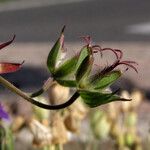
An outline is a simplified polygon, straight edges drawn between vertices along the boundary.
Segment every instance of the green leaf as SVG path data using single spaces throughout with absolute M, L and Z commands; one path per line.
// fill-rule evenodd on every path
M 74 80 L 60 79 L 56 79 L 56 80 L 60 85 L 68 87 L 76 87 L 76 81 Z
M 84 86 L 84 83 L 86 87 L 86 79 L 87 79 L 89 74 L 90 74 L 92 68 L 93 62 L 93 57 L 91 56 L 86 56 L 85 58 L 80 65 L 76 73 L 76 80 L 79 86 L 80 87 Z
M 56 69 L 54 76 L 54 78 L 63 78 L 71 74 L 75 71 L 76 67 L 77 60 L 77 56 L 72 57 L 71 59 L 69 59 L 62 64 L 58 69 Z
M 56 64 L 60 57 L 62 48 L 63 48 L 64 38 L 64 33 L 63 35 L 64 29 L 63 27 L 62 32 L 59 38 L 54 45 L 49 53 L 47 60 L 47 66 L 49 70 L 52 74 L 54 73 L 56 68 Z
M 101 105 L 106 104 L 113 101 L 129 101 L 129 99 L 125 99 L 118 96 L 113 93 L 105 93 L 93 92 L 84 90 L 80 90 L 79 93 L 84 102 L 90 107 L 96 107 Z
M 92 82 L 91 84 L 94 89 L 103 89 L 109 86 L 113 83 L 122 75 L 121 71 L 117 70 L 115 71 L 113 71 L 99 77 L 93 81 Z
M 78 70 L 78 69 L 85 58 L 90 55 L 90 51 L 88 47 L 86 46 L 82 48 L 79 54 L 78 62 L 77 62 L 76 66 L 76 70 Z

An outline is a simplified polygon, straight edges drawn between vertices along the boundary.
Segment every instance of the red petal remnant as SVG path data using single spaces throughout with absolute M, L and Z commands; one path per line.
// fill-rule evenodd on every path
M 102 56 L 101 47 L 98 45 L 92 45 L 92 38 L 89 36 L 82 36 L 81 38 L 85 41 L 87 45 L 85 46 L 87 46 L 91 49 L 92 55 L 95 53 L 96 53 L 100 52 L 101 54 L 101 58 Z
M 138 72 L 138 71 L 134 65 L 131 64 L 134 64 L 139 65 L 135 62 L 127 61 L 121 61 L 121 63 L 120 61 L 118 65 L 125 65 L 133 69 L 134 71 L 135 69 L 135 72 L 139 73 Z
M 132 61 L 121 61 L 122 57 L 123 57 L 123 53 L 122 51 L 118 49 L 106 48 L 101 48 L 101 46 L 97 45 L 92 45 L 92 40 L 90 36 L 82 36 L 83 40 L 86 42 L 88 47 L 91 47 L 92 54 L 100 52 L 102 57 L 102 52 L 105 51 L 111 51 L 115 54 L 116 58 L 115 62 L 111 65 L 107 67 L 106 67 L 102 70 L 100 74 L 104 74 L 109 72 L 113 70 L 115 68 L 120 65 L 124 65 L 127 66 L 127 68 L 126 70 L 130 69 L 128 67 L 129 67 L 133 69 L 134 70 L 138 73 L 138 71 L 134 65 L 138 65 L 136 62 Z
M 19 68 L 20 70 L 20 68 L 24 62 L 24 60 L 21 64 L 19 63 L 15 63 L 1 62 L 0 65 L 0 74 L 9 73 L 17 71 Z M 8 41 L 4 43 L 0 44 L 0 50 L 5 47 L 11 44 L 14 40 L 16 36 L 14 35 L 12 39 L 13 40 Z
M 4 43 L 0 44 L 0 50 L 5 47 L 11 44 L 14 40 L 16 36 L 14 35 L 12 39 L 12 40 L 9 41 Z
M 85 41 L 88 46 L 90 46 L 92 44 L 92 40 L 90 36 L 81 36 L 81 38 Z
M 24 62 L 24 61 L 21 63 L 10 63 L 4 62 L 0 63 L 0 74 L 2 74 L 14 72 L 20 69 L 20 68 Z
M 65 51 L 64 46 L 64 34 L 63 34 L 66 27 L 64 24 L 63 30 L 62 28 L 60 39 L 59 38 L 60 42 L 60 47 L 61 47 L 63 51 Z
M 109 66 L 104 68 L 101 72 L 101 74 L 104 74 L 109 72 L 116 68 L 116 67 L 120 65 L 124 65 L 127 66 L 127 70 L 126 68 L 127 71 L 129 66 L 131 68 L 134 70 L 136 70 L 134 71 L 138 73 L 138 71 L 136 67 L 133 65 L 139 65 L 134 61 L 121 61 L 121 59 L 123 56 L 123 54 L 121 50 L 108 48 L 105 48 L 101 50 L 110 50 L 114 52 L 116 56 L 116 60 L 113 64 Z
M 123 56 L 123 52 L 122 51 L 118 49 L 114 49 L 117 53 L 118 51 L 120 55 L 118 59 L 121 59 Z
M 122 57 L 122 51 L 117 49 L 105 48 L 102 49 L 100 45 L 92 45 L 92 40 L 90 36 L 84 36 L 80 37 L 87 43 L 87 46 L 91 47 L 92 52 L 93 53 L 91 54 L 100 52 L 102 58 L 102 51 L 107 51 L 105 50 L 111 51 L 115 54 L 117 59 L 121 59 Z
M 116 50 L 109 48 L 104 48 L 100 50 L 103 51 L 112 51 L 115 55 L 117 59 L 121 59 L 122 55 L 122 51 L 118 50 Z M 119 53 L 121 55 L 118 55 L 118 51 Z

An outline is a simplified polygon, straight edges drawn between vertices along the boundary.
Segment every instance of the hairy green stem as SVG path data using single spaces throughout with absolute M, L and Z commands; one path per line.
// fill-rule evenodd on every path
M 42 94 L 49 89 L 54 82 L 54 81 L 50 76 L 44 84 L 42 88 L 35 92 L 31 94 L 30 93 L 30 97 L 33 97 L 31 98 L 36 97 Z
M 49 105 L 39 102 L 32 98 L 26 93 L 22 91 L 16 87 L 8 81 L 1 76 L 0 77 L 0 83 L 4 86 L 10 90 L 23 98 L 29 102 L 37 106 L 45 109 L 54 110 L 61 109 L 65 108 L 69 106 L 79 97 L 79 93 L 77 92 L 75 92 L 71 98 L 69 100 L 62 104 L 56 105 Z

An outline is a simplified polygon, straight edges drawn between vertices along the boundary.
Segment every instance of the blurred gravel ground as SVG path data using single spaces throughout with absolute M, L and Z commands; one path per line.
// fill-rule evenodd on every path
M 34 90 L 39 88 L 50 74 L 48 72 L 46 66 L 46 62 L 47 56 L 53 44 L 54 43 L 14 43 L 5 50 L 1 51 L 0 59 L 3 61 L 22 62 L 22 60 L 26 60 L 21 70 L 13 74 L 5 75 L 5 77 L 18 86 L 22 89 L 30 92 Z M 118 81 L 118 87 L 132 90 L 136 88 L 144 91 L 147 96 L 146 99 L 150 99 L 150 71 L 149 67 L 150 59 L 150 44 L 147 42 L 137 42 L 139 43 L 128 42 L 114 43 L 106 42 L 101 44 L 102 47 L 109 47 L 123 50 L 124 54 L 124 59 L 134 60 L 139 63 L 138 68 L 139 73 L 138 74 L 132 70 L 127 71 L 124 75 L 122 80 Z M 150 104 L 148 101 L 144 101 L 140 107 L 139 112 L 139 121 L 138 126 L 139 132 L 142 136 L 146 137 L 148 135 L 150 126 L 150 117 L 149 112 L 150 108 Z M 69 41 L 66 45 L 68 53 L 68 57 L 75 54 L 83 45 L 83 43 L 70 43 Z M 111 52 L 108 56 L 108 52 L 102 56 L 108 59 L 101 59 L 100 54 L 97 55 L 96 64 L 100 64 L 100 66 L 105 65 L 110 62 L 113 62 L 114 57 Z M 20 98 L 6 89 L 1 88 L 1 99 L 11 101 L 20 99 Z M 24 105 L 30 105 L 27 101 Z M 98 67 L 95 69 L 99 69 Z

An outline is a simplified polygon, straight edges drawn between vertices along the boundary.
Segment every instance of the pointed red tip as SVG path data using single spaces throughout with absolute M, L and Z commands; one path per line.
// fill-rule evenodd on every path
M 10 73 L 13 72 L 18 71 L 21 67 L 23 65 L 24 61 L 21 63 L 10 63 L 4 62 L 0 63 L 0 74 Z
M 66 25 L 64 25 L 61 31 L 61 33 L 64 33 L 64 31 L 66 27 Z
M 8 41 L 4 43 L 0 44 L 0 50 L 9 45 L 13 42 L 16 36 L 15 34 L 12 39 L 13 40 Z

